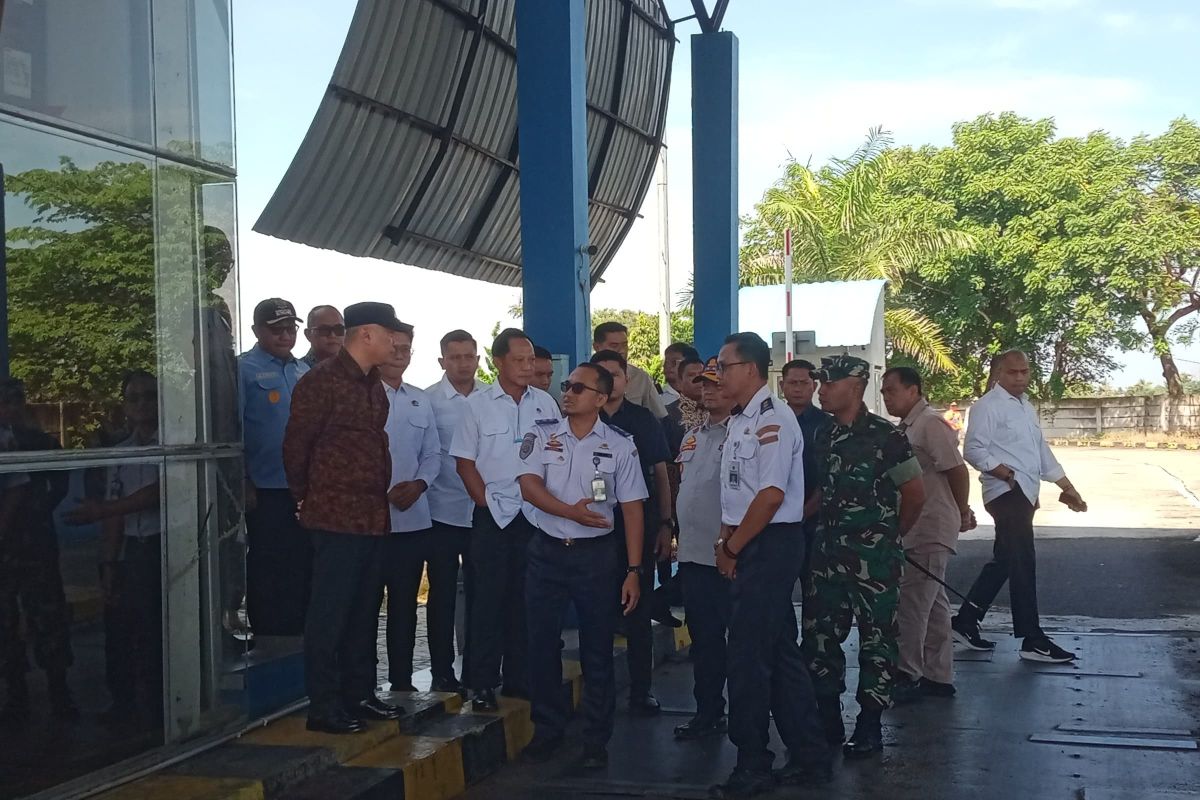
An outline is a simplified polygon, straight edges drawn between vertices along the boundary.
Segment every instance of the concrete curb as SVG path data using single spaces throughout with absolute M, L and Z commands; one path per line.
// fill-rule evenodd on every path
M 1071 447 L 1105 449 L 1147 449 L 1170 450 L 1200 451 L 1200 442 L 1190 441 L 1156 442 L 1129 442 L 1117 441 L 1066 439 L 1056 438 L 1049 440 L 1052 447 Z
M 472 711 L 457 694 L 421 692 L 384 694 L 384 698 L 407 709 L 401 722 L 373 722 L 364 734 L 336 736 L 306 731 L 306 712 L 290 715 L 194 758 L 101 795 L 106 800 L 272 800 L 277 797 L 292 800 L 375 800 L 385 798 L 408 800 L 442 800 L 456 796 L 518 757 L 534 735 L 528 701 L 501 697 L 499 711 L 490 714 Z M 656 662 L 691 644 L 686 627 L 671 629 L 655 625 Z M 573 707 L 579 707 L 583 674 L 578 660 L 564 659 L 562 692 L 568 694 Z M 619 639 L 614 651 L 619 689 L 629 684 Z

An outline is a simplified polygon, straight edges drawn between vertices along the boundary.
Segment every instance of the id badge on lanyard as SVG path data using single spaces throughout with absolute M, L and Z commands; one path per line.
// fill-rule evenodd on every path
M 730 461 L 728 476 L 728 487 L 735 490 L 740 489 L 740 467 L 736 458 Z
M 607 491 L 606 484 L 598 468 L 600 461 L 600 457 L 594 457 L 593 462 L 595 471 L 591 484 L 593 502 L 602 503 L 607 501 Z

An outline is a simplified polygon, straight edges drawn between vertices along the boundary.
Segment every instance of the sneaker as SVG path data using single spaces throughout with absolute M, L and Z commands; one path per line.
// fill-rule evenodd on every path
M 924 678 L 921 679 L 920 686 L 922 693 L 928 696 L 949 698 L 955 696 L 956 692 L 955 686 L 951 683 L 943 683 Z
M 1024 640 L 1018 656 L 1023 660 L 1044 663 L 1068 663 L 1073 661 L 1078 657 L 1075 653 L 1065 650 L 1054 643 L 1046 636 L 1039 637 L 1029 637 Z
M 953 639 L 969 649 L 983 652 L 995 650 L 995 643 L 982 638 L 978 623 L 972 622 L 957 615 L 952 618 L 951 624 Z

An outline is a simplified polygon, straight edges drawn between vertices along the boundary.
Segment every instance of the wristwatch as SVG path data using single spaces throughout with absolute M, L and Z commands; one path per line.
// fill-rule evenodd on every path
M 627 568 L 627 575 L 631 574 L 635 574 L 640 576 L 642 573 L 642 568 L 640 564 L 638 565 L 629 565 Z

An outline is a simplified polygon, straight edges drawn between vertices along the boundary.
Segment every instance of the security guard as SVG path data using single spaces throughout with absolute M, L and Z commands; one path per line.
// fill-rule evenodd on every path
M 292 303 L 278 297 L 260 301 L 253 313 L 253 329 L 257 343 L 239 358 L 240 391 L 239 398 L 245 445 L 247 552 L 246 558 L 247 610 L 252 628 L 257 635 L 301 636 L 311 585 L 312 553 L 309 539 L 298 526 L 296 502 L 289 492 L 283 464 L 282 446 L 295 385 L 310 367 L 292 355 L 300 320 Z
M 476 711 L 497 711 L 496 687 L 503 681 L 502 694 L 521 697 L 528 696 L 526 658 L 528 641 L 525 616 L 524 591 L 527 546 L 533 534 L 534 508 L 523 500 L 516 476 L 523 437 L 540 420 L 559 420 L 558 405 L 551 395 L 531 386 L 535 361 L 533 345 L 523 331 L 512 328 L 501 331 L 494 340 L 491 352 L 498 373 L 495 385 L 470 395 L 450 450 L 471 500 L 475 503 L 467 562 L 469 567 L 465 683 L 474 693 L 472 704 Z
M 529 546 L 525 597 L 529 635 L 529 669 L 534 737 L 526 752 L 532 760 L 547 760 L 561 745 L 570 707 L 562 692 L 560 640 L 567 603 L 573 602 L 578 615 L 581 657 L 585 679 L 582 701 L 585 743 L 581 767 L 591 770 L 607 765 L 606 745 L 614 730 L 615 686 L 612 652 L 615 618 L 612 611 L 613 587 L 619 582 L 618 556 L 613 542 L 614 508 L 620 502 L 628 565 L 620 596 L 626 616 L 639 604 L 644 502 L 647 492 L 637 451 L 629 435 L 599 420 L 599 412 L 612 390 L 612 376 L 600 366 L 581 363 L 561 385 L 562 408 L 567 420 L 542 420 L 522 438 L 518 471 L 523 497 L 538 509 L 538 529 Z
M 847 355 L 823 358 L 821 367 L 812 374 L 820 383 L 821 406 L 835 417 L 830 435 L 818 439 L 815 460 L 823 478 L 819 499 L 820 527 L 803 608 L 803 650 L 810 667 L 827 738 L 831 744 L 839 744 L 844 736 L 839 694 L 844 690 L 845 658 L 840 645 L 847 639 L 853 617 L 859 624 L 859 683 L 856 697 L 860 707 L 855 732 L 843 750 L 847 758 L 867 757 L 882 750 L 881 714 L 890 704 L 898 657 L 897 613 L 903 560 L 901 538 L 918 518 L 925 499 L 920 466 L 905 436 L 888 421 L 867 411 L 863 398 L 871 368 L 867 361 Z
M 722 533 L 715 546 L 717 569 L 733 582 L 728 640 L 729 738 L 738 748 L 737 764 L 728 782 L 713 788 L 715 797 L 748 797 L 771 790 L 776 783 L 810 785 L 831 779 L 828 749 L 822 737 L 813 689 L 797 640 L 797 625 L 791 599 L 804 553 L 803 510 L 804 500 L 803 441 L 795 415 L 773 397 L 767 383 L 771 349 L 756 333 L 740 333 L 729 336 L 719 354 L 717 368 L 725 392 L 737 402 L 728 424 L 728 435 L 722 450 L 720 482 Z M 790 754 L 786 767 L 773 777 L 771 768 L 774 757 L 768 747 L 771 715 Z

